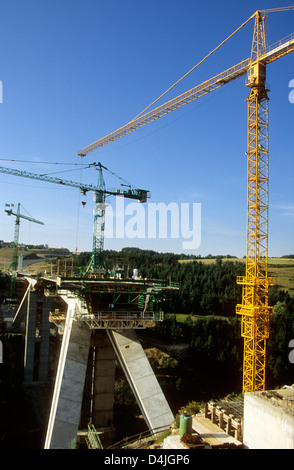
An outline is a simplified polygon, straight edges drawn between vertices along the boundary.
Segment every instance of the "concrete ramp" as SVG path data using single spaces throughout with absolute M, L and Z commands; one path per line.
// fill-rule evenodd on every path
M 120 331 L 111 330 L 107 330 L 108 335 L 133 392 L 149 429 L 152 431 L 157 428 L 170 425 L 173 421 L 174 417 L 153 371 L 134 330 L 129 329 Z

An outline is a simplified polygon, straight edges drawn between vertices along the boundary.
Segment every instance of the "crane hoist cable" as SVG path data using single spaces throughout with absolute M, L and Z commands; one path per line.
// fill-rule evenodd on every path
M 254 15 L 252 15 L 243 23 L 232 33 L 216 47 L 186 73 L 155 100 L 138 114 L 138 115 L 131 120 L 130 123 L 139 117 L 152 106 L 161 98 L 166 94 L 173 88 L 178 84 L 193 71 L 206 60 L 223 45 L 233 36 L 240 30 L 251 20 Z
M 79 252 L 78 251 L 79 232 L 80 224 L 80 214 L 81 200 L 82 192 L 80 191 L 79 190 L 78 197 L 77 218 L 76 221 L 76 230 L 75 249 L 75 253 Z M 82 170 L 80 167 L 80 185 L 82 182 Z M 85 201 L 82 201 L 83 208 L 86 205 Z
M 122 181 L 121 185 L 124 186 L 132 187 L 138 189 L 138 188 L 123 178 L 112 171 L 110 170 L 106 167 L 100 164 L 104 170 L 105 170 L 111 174 L 120 181 Z
M 84 166 L 85 164 L 78 163 L 60 162 L 42 161 L 33 161 L 17 159 L 14 159 L 0 158 L 0 161 L 17 162 L 27 163 L 40 164 L 62 165 L 77 166 Z
M 251 56 L 232 67 L 211 78 L 163 104 L 156 107 L 143 114 L 141 113 L 126 124 L 116 130 L 78 151 L 77 155 L 81 157 L 85 157 L 90 153 L 107 145 L 159 118 L 166 115 L 175 110 L 214 90 L 247 73 L 251 68 L 253 57 Z M 263 59 L 267 64 L 275 60 L 285 53 L 291 52 L 293 43 L 293 35 L 291 35 L 283 46 L 283 51 L 273 49 L 265 53 Z M 241 28 L 252 19 L 255 18 L 257 13 L 260 14 L 260 11 L 257 11 L 245 22 L 226 39 L 205 57 L 207 58 Z M 288 6 L 287 10 L 294 10 L 294 6 Z M 280 11 L 284 11 L 282 8 L 274 9 L 275 12 Z M 204 58 L 199 64 L 203 62 Z
M 52 172 L 49 173 L 49 172 L 41 174 L 41 176 L 46 176 L 55 174 L 66 173 L 76 171 L 81 171 L 81 170 L 90 168 L 92 166 L 91 164 L 89 165 L 83 167 L 85 168 L 81 168 L 81 167 L 69 170 L 70 169 L 60 171 Z
M 240 30 L 254 17 L 255 13 L 252 15 L 232 33 L 216 47 L 200 61 L 178 80 L 172 85 L 163 93 L 155 100 L 138 114 L 131 122 L 136 119 L 140 116 L 152 106 L 161 98 L 179 83 L 193 71 L 202 63 L 215 52 L 223 45 Z M 293 10 L 294 8 L 293 6 L 287 6 L 289 7 L 284 7 L 262 10 L 261 9 L 261 13 L 282 12 L 282 11 Z

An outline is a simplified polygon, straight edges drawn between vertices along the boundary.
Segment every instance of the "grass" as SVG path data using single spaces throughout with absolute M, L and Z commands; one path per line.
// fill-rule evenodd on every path
M 288 260 L 288 263 L 285 262 L 281 264 L 279 259 L 274 262 L 269 263 L 268 272 L 269 270 L 269 276 L 275 278 L 278 287 L 288 291 L 292 296 L 294 293 L 294 260 Z
M 268 268 L 269 276 L 275 279 L 278 287 L 287 291 L 292 295 L 294 294 L 294 259 L 286 258 L 268 258 Z M 179 260 L 180 263 L 187 263 L 195 261 L 197 262 L 201 262 L 204 264 L 212 264 L 216 262 L 216 258 L 210 258 L 206 259 L 186 260 Z M 246 258 L 223 258 L 221 262 L 246 262 Z
M 19 249 L 19 254 L 23 253 L 26 255 L 31 253 L 35 253 L 40 256 L 40 262 L 37 261 L 33 264 L 32 264 L 27 268 L 31 273 L 42 272 L 47 269 L 50 269 L 51 261 L 42 259 L 44 255 L 44 249 L 40 250 L 29 249 L 25 251 Z M 0 270 L 8 270 L 11 264 L 13 252 L 13 248 L 5 247 L 0 248 Z M 39 251 L 42 251 L 42 254 L 39 254 Z
M 183 323 L 188 318 L 195 322 L 202 318 L 204 318 L 206 319 L 210 317 L 215 318 L 215 316 L 211 315 L 203 315 L 205 316 L 198 315 L 194 315 L 178 313 L 166 313 L 164 317 L 166 318 L 164 319 L 171 319 L 175 317 L 177 322 L 179 323 Z M 226 317 L 218 315 L 217 318 L 220 319 L 228 320 L 228 317 Z

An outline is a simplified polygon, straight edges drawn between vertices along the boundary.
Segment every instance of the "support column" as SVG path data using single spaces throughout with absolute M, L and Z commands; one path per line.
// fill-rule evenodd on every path
M 68 308 L 63 337 L 52 402 L 44 449 L 68 449 L 74 447 L 76 441 L 80 418 L 86 372 L 91 335 L 91 330 L 86 327 L 80 327 L 79 321 L 74 321 L 75 312 L 78 308 L 79 302 L 77 298 L 68 298 L 64 298 L 68 305 Z
M 37 307 L 37 292 L 32 290 L 28 292 L 27 314 L 26 323 L 25 347 L 24 358 L 24 383 L 28 383 L 33 382 L 34 370 L 35 346 L 36 327 Z
M 155 375 L 134 330 L 130 330 L 121 331 L 107 330 L 111 342 L 137 401 L 147 425 L 151 431 L 155 430 L 160 427 L 169 426 L 173 421 L 174 417 Z
M 39 370 L 38 381 L 47 381 L 48 375 L 49 356 L 50 334 L 50 324 L 49 320 L 50 308 L 53 300 L 49 297 L 44 297 L 43 302 L 42 308 L 41 327 L 41 338 L 40 347 L 39 366 Z
M 115 379 L 115 362 L 116 356 L 113 348 L 105 332 L 97 334 L 96 332 L 95 343 L 95 370 L 94 379 L 93 402 L 93 423 L 96 428 L 107 427 L 111 427 L 113 423 L 114 387 Z

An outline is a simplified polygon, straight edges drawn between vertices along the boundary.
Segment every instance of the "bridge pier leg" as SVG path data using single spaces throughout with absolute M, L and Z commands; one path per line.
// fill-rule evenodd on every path
M 58 366 L 47 431 L 44 449 L 68 449 L 75 445 L 79 425 L 87 365 L 91 334 L 91 330 L 86 327 L 81 328 L 78 321 L 73 320 L 75 311 L 78 307 L 77 303 L 77 299 L 68 299 L 68 308 Z

